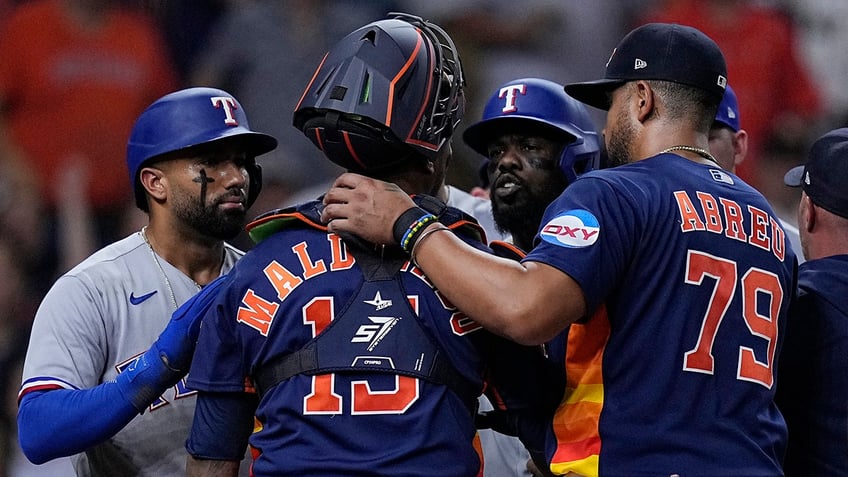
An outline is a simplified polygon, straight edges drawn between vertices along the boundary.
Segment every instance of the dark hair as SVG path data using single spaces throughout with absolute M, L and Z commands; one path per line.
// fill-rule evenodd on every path
M 709 132 L 715 117 L 719 103 L 716 99 L 714 94 L 703 89 L 676 82 L 657 80 L 647 80 L 653 90 L 663 98 L 669 120 L 680 120 L 690 122 L 700 131 Z

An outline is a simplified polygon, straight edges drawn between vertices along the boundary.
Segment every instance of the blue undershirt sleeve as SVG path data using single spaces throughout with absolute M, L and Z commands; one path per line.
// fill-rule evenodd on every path
M 256 394 L 240 393 L 218 393 L 200 392 L 198 395 L 192 428 L 186 443 L 186 451 L 198 459 L 240 461 L 244 457 L 249 437 L 253 430 L 255 413 L 258 401 Z
M 54 459 L 79 453 L 110 438 L 130 422 L 139 412 L 124 396 L 115 382 L 107 382 L 92 388 L 81 390 L 71 390 L 65 389 L 36 392 L 25 395 L 20 402 L 17 416 L 19 441 L 25 456 L 35 464 L 42 464 Z

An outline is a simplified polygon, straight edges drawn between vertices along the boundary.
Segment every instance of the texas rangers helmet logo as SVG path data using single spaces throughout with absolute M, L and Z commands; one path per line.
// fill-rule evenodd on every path
M 505 104 L 501 111 L 504 113 L 508 113 L 517 111 L 516 101 L 518 93 L 522 95 L 526 94 L 526 85 L 522 84 L 518 84 L 516 85 L 511 85 L 501 88 L 499 92 L 499 98 L 505 98 Z
M 215 96 L 211 98 L 212 105 L 216 108 L 222 108 L 225 113 L 225 124 L 228 126 L 238 126 L 238 122 L 234 115 L 234 111 L 238 106 L 234 99 L 232 97 L 222 96 Z
M 600 231 L 599 223 L 595 216 L 588 211 L 579 209 L 574 209 L 565 212 L 557 216 L 542 227 L 540 235 L 543 240 L 552 244 L 572 248 L 580 248 L 589 246 L 593 244 L 597 241 Z

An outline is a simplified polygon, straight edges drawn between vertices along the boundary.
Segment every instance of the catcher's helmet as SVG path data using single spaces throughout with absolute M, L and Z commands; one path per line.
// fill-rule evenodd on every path
M 181 90 L 164 96 L 153 103 L 139 116 L 132 130 L 127 148 L 127 163 L 137 207 L 148 212 L 145 194 L 139 179 L 139 170 L 154 162 L 164 154 L 196 146 L 234 138 L 242 140 L 248 154 L 254 158 L 277 147 L 277 140 L 272 136 L 250 130 L 245 111 L 232 95 L 222 90 L 203 87 L 197 87 Z M 247 201 L 247 208 L 254 202 L 261 188 L 261 167 L 253 160 L 248 167 L 250 182 Z
M 488 157 L 488 143 L 518 126 L 530 123 L 535 127 L 544 128 L 566 142 L 560 158 L 559 165 L 564 172 L 569 184 L 582 174 L 600 167 L 600 147 L 597 133 L 586 108 L 583 104 L 566 94 L 562 85 L 547 80 L 536 78 L 524 78 L 511 81 L 496 90 L 487 103 L 483 113 L 482 120 L 466 128 L 463 134 L 463 141 L 478 153 Z
M 292 122 L 332 161 L 352 171 L 374 171 L 391 167 L 418 155 L 431 160 L 450 137 L 464 112 L 464 78 L 457 50 L 448 34 L 437 25 L 408 14 L 390 13 L 387 19 L 374 22 L 355 30 L 333 46 L 323 59 L 295 109 Z

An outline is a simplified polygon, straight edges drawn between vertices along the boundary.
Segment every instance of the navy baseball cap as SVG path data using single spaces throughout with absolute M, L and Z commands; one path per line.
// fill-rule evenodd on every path
M 737 98 L 735 93 L 731 87 L 727 85 L 723 98 L 718 108 L 714 121 L 718 122 L 736 132 L 738 132 L 740 128 L 740 118 Z
M 608 94 L 627 82 L 638 80 L 662 80 L 685 84 L 714 93 L 717 101 L 723 97 L 727 81 L 727 70 L 724 56 L 716 43 L 702 32 L 692 27 L 678 24 L 660 23 L 649 23 L 636 28 L 626 35 L 613 51 L 606 65 L 605 77 L 599 80 L 569 84 L 564 87 L 568 94 L 582 102 L 602 110 L 609 110 Z
M 801 187 L 816 205 L 844 218 L 848 218 L 848 151 L 848 128 L 840 128 L 831 131 L 822 136 L 813 143 L 806 164 L 792 168 L 785 174 L 784 179 L 785 184 L 794 187 Z

